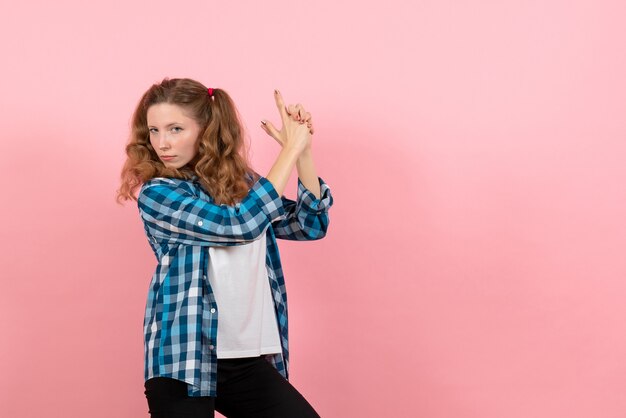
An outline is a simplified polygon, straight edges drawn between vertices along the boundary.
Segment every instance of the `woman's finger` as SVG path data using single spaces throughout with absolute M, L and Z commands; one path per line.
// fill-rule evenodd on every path
M 287 108 L 287 113 L 295 120 L 299 120 L 298 109 L 293 105 L 288 105 Z
M 308 112 L 307 112 L 301 117 L 300 122 L 303 123 L 311 123 L 311 114 Z
M 275 139 L 279 144 L 283 145 L 279 132 L 273 125 L 271 122 L 264 120 L 261 121 L 262 125 L 261 126 L 264 131 L 269 135 Z
M 303 120 L 306 112 L 303 106 L 299 103 L 295 105 L 296 110 L 299 117 L 298 121 L 299 120 Z
M 276 89 L 274 93 L 276 104 L 277 106 L 282 120 L 284 124 L 284 122 L 288 117 L 284 103 L 281 93 L 277 90 Z

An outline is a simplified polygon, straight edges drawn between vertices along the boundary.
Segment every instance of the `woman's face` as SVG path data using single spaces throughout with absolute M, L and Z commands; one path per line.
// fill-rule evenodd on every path
M 199 141 L 200 127 L 196 121 L 187 115 L 184 108 L 175 104 L 163 103 L 159 103 L 149 107 L 147 111 L 147 121 L 150 138 L 150 142 L 160 159 L 166 167 L 177 168 L 181 168 L 193 159 L 197 154 Z

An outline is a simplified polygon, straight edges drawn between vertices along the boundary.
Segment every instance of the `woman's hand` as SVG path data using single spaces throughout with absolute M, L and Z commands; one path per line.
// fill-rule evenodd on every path
M 301 104 L 297 104 L 295 105 L 291 105 L 287 106 L 287 112 L 293 119 L 298 121 L 302 124 L 306 123 L 309 130 L 312 135 L 314 132 L 310 113 L 305 111 Z
M 310 147 L 313 128 L 310 113 L 305 111 L 301 104 L 285 106 L 281 94 L 276 89 L 275 94 L 275 100 L 281 117 L 282 127 L 280 131 L 275 128 L 269 121 L 262 120 L 262 127 L 266 133 L 276 140 L 283 148 L 290 148 L 296 150 L 299 154 L 306 149 Z

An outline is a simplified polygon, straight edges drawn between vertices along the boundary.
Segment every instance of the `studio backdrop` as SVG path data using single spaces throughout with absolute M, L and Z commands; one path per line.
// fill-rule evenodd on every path
M 133 110 L 145 89 L 166 77 L 189 77 L 230 92 L 244 120 L 254 169 L 266 175 L 280 146 L 261 130 L 261 118 L 280 123 L 272 92 L 278 87 L 288 103 L 303 103 L 314 119 L 313 153 L 317 171 L 330 187 L 334 197 L 327 237 L 315 242 L 279 242 L 289 296 L 291 380 L 324 417 L 525 418 L 621 418 L 626 416 L 626 256 L 626 191 L 626 78 L 626 5 L 614 0 L 480 1 L 234 1 L 4 1 L 0 7 L 0 105 L 1 229 L 0 250 L 0 413 L 3 417 L 124 418 L 149 417 L 143 390 L 143 315 L 148 287 L 156 261 L 146 239 L 135 201 L 120 206 L 114 202 Z M 284 195 L 296 198 L 295 172 Z

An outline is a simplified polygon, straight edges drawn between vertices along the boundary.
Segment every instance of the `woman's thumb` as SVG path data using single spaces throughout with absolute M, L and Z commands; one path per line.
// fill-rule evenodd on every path
M 271 122 L 262 119 L 261 124 L 262 122 L 262 127 L 265 131 L 267 133 L 282 144 L 282 142 L 280 139 L 279 131 L 275 128 Z

